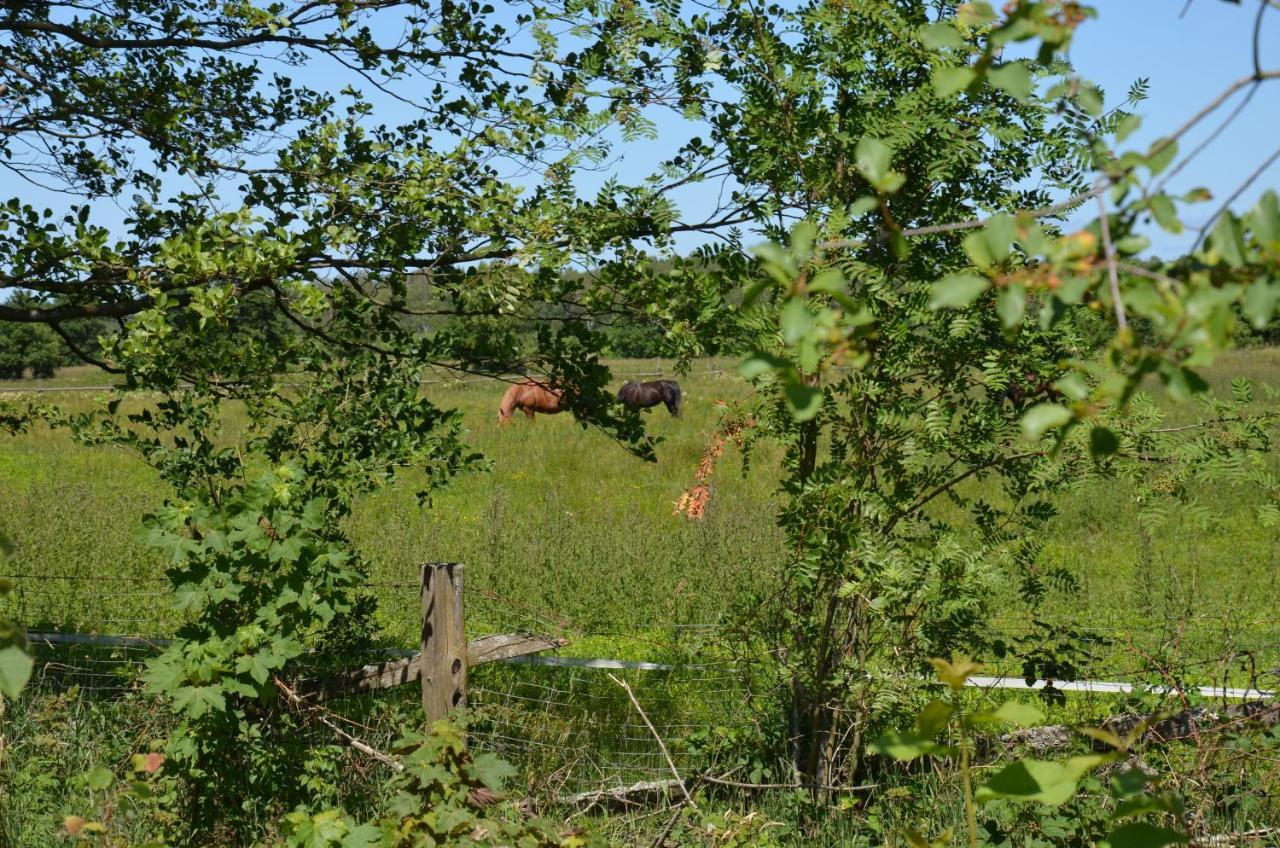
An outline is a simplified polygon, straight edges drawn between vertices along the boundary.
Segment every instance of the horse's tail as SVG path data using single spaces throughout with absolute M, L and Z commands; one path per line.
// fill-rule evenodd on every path
M 679 417 L 680 413 L 682 395 L 680 387 L 678 383 L 674 381 L 662 381 L 661 386 L 663 400 L 670 414 L 674 417 Z
M 511 385 L 504 394 L 501 400 L 498 412 L 498 423 L 504 423 L 509 422 L 515 409 L 517 397 L 521 387 L 518 385 Z

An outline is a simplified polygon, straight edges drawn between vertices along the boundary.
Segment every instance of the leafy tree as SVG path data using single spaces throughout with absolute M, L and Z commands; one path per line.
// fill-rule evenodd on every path
M 1265 325 L 1275 312 L 1269 279 L 1241 286 L 1274 258 L 1272 200 L 1266 199 L 1242 226 L 1225 213 L 1206 251 L 1153 273 L 1124 260 L 1146 245 L 1133 231 L 1147 212 L 1173 227 L 1170 209 L 1138 179 L 1169 167 L 1174 145 L 1163 141 L 1145 153 L 1113 154 L 1109 142 L 1130 133 L 1138 120 L 1124 107 L 1103 114 L 1100 91 L 1072 76 L 1060 53 L 1090 11 L 1071 2 L 1013 2 L 999 16 L 989 3 L 897 2 L 808 3 L 794 10 L 735 3 L 694 23 L 693 32 L 719 47 L 720 79 L 735 89 L 713 126 L 740 183 L 776 242 L 757 251 L 765 278 L 748 290 L 743 308 L 768 328 L 741 372 L 760 384 L 760 399 L 728 414 L 720 432 L 751 442 L 768 436 L 786 447 L 782 524 L 790 557 L 777 587 L 749 607 L 757 656 L 776 657 L 762 691 L 783 691 L 795 772 L 815 791 L 860 775 L 863 742 L 914 684 L 901 672 L 923 669 L 927 657 L 990 647 L 991 599 L 1012 579 L 1033 608 L 1050 584 L 1071 579 L 1040 560 L 1039 528 L 1054 515 L 1054 494 L 1102 469 L 1142 476 L 1144 464 L 1189 456 L 1186 446 L 1148 452 L 1158 421 L 1127 418 L 1125 410 L 1144 376 L 1157 372 L 1177 398 L 1205 388 L 1190 366 L 1230 342 L 1232 302 L 1242 302 Z M 1270 417 L 1244 415 L 1238 397 L 1219 413 L 1258 437 L 1224 437 L 1235 468 L 1269 447 Z M 1054 218 L 1101 195 L 1100 184 L 1127 205 L 1079 233 L 1060 235 Z M 1004 46 L 1029 39 L 1041 42 L 1037 60 L 1000 61 Z M 1038 653 L 1030 638 L 1024 664 L 1029 678 L 1058 672 Z M 1126 323 L 1125 306 L 1149 322 L 1153 342 L 1142 344 Z M 695 488 L 683 503 L 699 515 L 707 498 Z M 1082 312 L 1106 315 L 1111 324 L 1102 334 Z M 1055 203 L 1041 187 L 1054 185 L 1070 199 Z M 1251 483 L 1274 490 L 1274 481 L 1260 471 Z
M 354 498 L 414 467 L 426 472 L 423 496 L 481 461 L 464 446 L 460 417 L 419 396 L 423 367 L 476 371 L 488 356 L 467 333 L 475 316 L 536 328 L 523 365 L 563 384 L 574 414 L 649 458 L 654 445 L 605 392 L 604 327 L 635 320 L 662 327 L 671 353 L 684 357 L 756 338 L 744 373 L 761 383 L 759 403 L 724 424 L 741 437 L 773 437 L 786 447 L 783 523 L 790 559 L 759 619 L 788 710 L 794 767 L 815 788 L 861 770 L 862 742 L 902 689 L 893 679 L 959 642 L 981 647 L 994 589 L 1012 573 L 1033 603 L 1050 577 L 1038 559 L 1037 528 L 1052 515 L 1052 493 L 1098 469 L 1118 474 L 1152 445 L 1149 419 L 1123 417 L 1143 377 L 1157 373 L 1175 395 L 1202 388 L 1193 368 L 1231 340 L 1233 308 L 1263 327 L 1274 317 L 1277 214 L 1273 197 L 1244 219 L 1224 213 L 1196 256 L 1153 269 L 1132 265 L 1142 217 L 1178 227 L 1176 202 L 1138 179 L 1170 167 L 1175 144 L 1115 156 L 1108 143 L 1134 128 L 1126 108 L 1103 114 L 1099 91 L 1072 77 L 1061 53 L 1087 11 L 1070 0 L 959 3 L 948 0 L 847 0 L 761 7 L 737 0 L 683 16 L 662 4 L 464 5 L 416 2 L 227 4 L 196 8 L 176 0 L 17 4 L 0 19 L 6 101 L 0 164 L 75 198 L 59 216 L 15 198 L 0 206 L 0 286 L 32 293 L 30 306 L 0 305 L 0 323 L 53 328 L 92 318 L 120 322 L 102 350 L 79 353 L 123 374 L 122 393 L 91 413 L 41 413 L 87 442 L 130 446 L 161 471 L 173 495 L 149 524 L 152 540 L 171 552 L 174 598 L 190 619 L 179 638 L 149 669 L 148 682 L 178 720 L 169 746 L 182 839 L 199 843 L 217 828 L 247 842 L 299 798 L 262 740 L 283 740 L 291 726 L 277 687 L 338 629 L 367 630 L 360 558 L 341 530 Z M 581 197 L 574 178 L 623 142 L 653 134 L 647 108 L 674 106 L 706 126 L 654 175 Z M 1265 447 L 1265 424 L 1230 410 L 1223 440 L 1193 452 L 1210 469 Z M 724 202 L 701 222 L 682 223 L 672 197 L 682 185 L 725 179 Z M 1084 233 L 1060 235 L 1053 217 L 1104 194 L 1118 207 Z M 348 67 L 359 84 L 336 93 L 304 81 L 320 61 Z M 651 261 L 690 230 L 722 237 L 690 257 Z M 1115 321 L 1099 357 L 1086 342 L 1080 308 Z M 777 244 L 748 259 L 737 224 L 753 224 Z M 245 426 L 223 433 L 219 409 L 230 398 L 244 404 Z M 1005 45 L 1038 40 L 1037 60 L 1002 61 Z M 146 390 L 142 411 L 121 414 L 123 394 Z M 430 304 L 414 301 L 414 275 L 430 279 Z M 1130 311 L 1150 323 L 1149 342 L 1129 331 Z M 380 117 L 389 101 L 410 107 L 400 123 Z M 123 226 L 102 215 L 108 201 L 127 208 Z M 972 488 L 985 477 L 997 481 L 996 497 Z M 1260 69 L 1237 90 L 1278 75 Z
M 1039 161 L 1071 148 L 1053 128 L 1053 104 L 992 86 L 957 103 L 933 90 L 932 73 L 954 68 L 953 55 L 922 42 L 919 32 L 934 20 L 956 21 L 958 3 L 809 3 L 766 20 L 752 4 L 732 4 L 704 29 L 725 51 L 720 73 L 738 94 L 715 124 L 716 142 L 727 147 L 740 184 L 767 187 L 756 210 L 776 239 L 790 239 L 790 249 L 761 249 L 762 280 L 747 291 L 744 309 L 771 316 L 759 350 L 742 368 L 748 378 L 778 375 L 764 386 L 763 400 L 739 415 L 752 421 L 749 438 L 771 437 L 786 446 L 785 505 L 780 515 L 791 557 L 777 589 L 759 609 L 768 655 L 784 656 L 795 769 L 816 787 L 855 773 L 862 740 L 894 673 L 958 646 L 983 644 L 988 604 L 1006 571 L 1033 568 L 1039 548 L 1031 531 L 1051 514 L 1042 450 L 1021 445 L 1017 421 L 1028 402 L 1010 402 L 1009 389 L 1054 379 L 1058 360 L 1084 353 L 1077 333 L 1029 328 L 1007 333 L 993 310 L 976 310 L 962 318 L 930 308 L 930 282 L 943 270 L 965 263 L 958 237 L 940 233 L 910 244 L 890 230 L 1048 202 L 1047 189 L 1021 190 Z M 1002 480 L 1010 510 L 962 497 L 964 481 L 988 477 Z M 1069 169 L 1059 176 L 1060 187 L 1071 191 L 1082 177 Z M 942 499 L 963 508 L 945 517 L 932 508 Z
M 28 368 L 34 378 L 51 378 L 57 367 L 68 363 L 69 351 L 52 329 L 43 325 L 0 324 L 0 379 L 22 380 Z M 7 305 L 16 309 L 32 308 L 34 300 L 20 293 L 9 298 Z
M 301 799 L 288 767 L 294 720 L 274 683 L 301 674 L 303 662 L 342 662 L 338 633 L 369 633 L 371 603 L 361 590 L 364 566 L 341 528 L 355 498 L 414 467 L 424 473 L 423 495 L 480 462 L 463 444 L 460 417 L 420 396 L 422 369 L 482 370 L 492 352 L 476 348 L 470 318 L 488 316 L 536 328 L 522 365 L 565 385 L 572 410 L 643 456 L 653 456 L 637 415 L 620 410 L 607 393 L 597 318 L 641 314 L 681 326 L 687 351 L 715 317 L 719 280 L 629 272 L 654 245 L 668 246 L 674 232 L 725 224 L 680 225 L 666 195 L 705 173 L 705 161 L 677 164 L 634 186 L 612 183 L 589 200 L 578 196 L 574 175 L 606 156 L 612 139 L 653 132 L 641 109 L 674 89 L 661 55 L 668 13 L 631 4 L 493 7 L 412 2 L 189 5 L 175 0 L 108 0 L 90 5 L 56 2 L 16 6 L 0 16 L 1 80 L 9 106 L 0 137 L 0 165 L 70 197 L 63 215 L 40 210 L 18 197 L 0 205 L 0 286 L 27 293 L 27 305 L 0 304 L 0 325 L 68 334 L 71 321 L 111 320 L 118 329 L 98 351 L 79 347 L 79 355 L 123 376 L 116 396 L 89 413 L 31 409 L 87 443 L 130 447 L 160 471 L 172 495 L 149 523 L 149 539 L 171 553 L 174 598 L 187 620 L 177 640 L 150 665 L 145 679 L 175 718 L 165 753 L 174 784 L 165 796 L 173 840 L 201 843 L 217 834 L 247 843 Z M 354 85 L 335 94 L 309 74 L 322 61 L 349 69 Z M 228 399 L 242 405 L 245 426 L 224 432 L 221 411 Z M 411 303 L 414 277 L 430 281 L 431 303 Z M 408 106 L 403 121 L 386 120 L 390 102 Z M 590 266 L 590 281 L 568 268 Z

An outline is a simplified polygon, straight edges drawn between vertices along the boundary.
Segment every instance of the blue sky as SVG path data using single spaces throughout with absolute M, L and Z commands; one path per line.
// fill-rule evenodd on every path
M 1125 149 L 1146 149 L 1152 141 L 1178 126 L 1228 84 L 1252 71 L 1252 28 L 1258 6 L 1250 0 L 1238 5 L 1217 0 L 1193 0 L 1184 17 L 1180 15 L 1187 0 L 1092 0 L 1100 15 L 1080 28 L 1071 56 L 1080 74 L 1104 87 L 1109 105 L 1119 103 L 1130 84 L 1141 76 L 1150 80 L 1150 97 L 1136 109 L 1144 118 L 1143 127 L 1124 144 Z M 1201 186 L 1211 189 L 1216 201 L 1187 210 L 1186 220 L 1197 227 L 1280 143 L 1280 80 L 1264 84 L 1234 124 L 1169 186 L 1174 193 Z M 606 172 L 586 175 L 579 184 L 589 192 L 611 173 L 628 182 L 638 179 L 699 129 L 675 116 L 664 113 L 653 115 L 659 122 L 659 139 L 627 146 Z M 32 188 L 6 172 L 0 172 L 0 198 L 17 195 L 34 204 L 65 209 L 65 199 Z M 678 198 L 686 221 L 702 219 L 714 203 L 718 186 L 703 184 L 684 190 Z M 1263 67 L 1280 67 L 1280 11 L 1271 11 L 1263 25 Z M 1152 228 L 1153 252 L 1167 256 L 1190 246 L 1193 232 L 1177 238 Z M 316 85 L 339 88 L 351 80 L 331 68 L 317 66 L 297 75 Z M 1266 187 L 1280 184 L 1280 165 L 1276 166 L 1235 204 L 1236 209 L 1246 209 Z M 393 122 L 406 116 L 406 108 L 385 97 L 375 97 L 378 108 L 372 120 Z M 1231 111 L 1233 100 L 1183 142 L 1182 151 L 1189 151 Z M 109 226 L 119 226 L 123 214 L 109 202 L 99 202 L 94 217 Z M 1081 225 L 1097 213 L 1092 205 L 1077 214 L 1071 223 Z M 681 248 L 693 247 L 698 236 L 681 239 Z

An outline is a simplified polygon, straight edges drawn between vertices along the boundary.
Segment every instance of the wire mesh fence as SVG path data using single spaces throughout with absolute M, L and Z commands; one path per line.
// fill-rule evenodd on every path
M 543 655 L 477 666 L 470 673 L 468 691 L 469 732 L 476 747 L 495 751 L 522 765 L 530 796 L 564 799 L 610 788 L 662 783 L 679 775 L 724 774 L 732 768 L 714 734 L 751 728 L 746 671 L 716 644 L 722 634 L 714 623 L 634 622 L 612 627 L 581 628 L 554 611 L 480 587 L 468 586 L 466 599 L 467 635 L 471 638 L 496 633 L 530 633 L 562 640 L 565 646 Z M 27 626 L 38 659 L 34 690 L 102 700 L 138 697 L 145 661 L 166 645 L 181 623 L 164 577 L 85 577 L 74 575 L 13 574 L 17 589 L 0 611 Z M 1225 616 L 1188 616 L 1177 620 L 1063 623 L 1057 635 L 1074 637 L 1081 647 L 1073 679 L 1134 684 L 1148 699 L 1175 709 L 1197 698 L 1197 687 L 1243 688 L 1259 698 L 1280 690 L 1280 619 L 1237 621 Z M 414 713 L 417 688 L 405 686 L 383 692 L 338 698 L 323 705 L 324 713 L 351 734 L 380 745 L 392 740 L 398 721 Z M 356 665 L 412 654 L 420 612 L 420 585 L 415 579 L 369 583 L 368 588 L 379 600 L 379 615 L 399 625 L 387 631 L 401 634 L 348 659 Z M 1117 693 L 1103 686 L 1069 692 L 1082 714 L 1104 717 L 1117 711 Z M 1033 638 L 1046 628 L 1005 620 L 998 627 L 1007 638 Z M 988 673 L 1016 682 L 1024 670 L 1015 663 L 995 664 Z M 334 743 L 333 735 L 320 726 L 308 739 L 318 745 Z

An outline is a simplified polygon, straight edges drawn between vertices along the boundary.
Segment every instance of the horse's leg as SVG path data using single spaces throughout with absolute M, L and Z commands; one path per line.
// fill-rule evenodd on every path
M 535 418 L 535 413 L 533 409 L 526 406 L 523 410 L 528 419 L 532 422 Z

